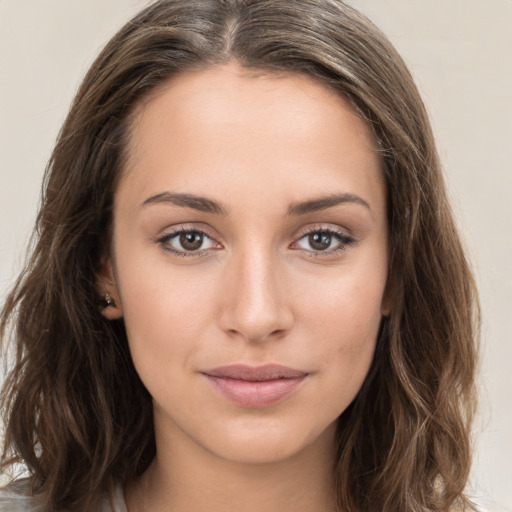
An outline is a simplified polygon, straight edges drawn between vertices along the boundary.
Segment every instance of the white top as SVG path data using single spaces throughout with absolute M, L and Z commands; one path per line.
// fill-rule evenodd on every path
M 28 492 L 28 483 L 26 479 L 21 481 L 12 483 L 5 488 L 0 489 L 0 512 L 45 512 L 40 508 L 33 503 L 33 499 Z M 97 512 L 127 512 L 123 490 L 119 485 L 115 490 L 111 506 L 109 498 L 105 498 Z

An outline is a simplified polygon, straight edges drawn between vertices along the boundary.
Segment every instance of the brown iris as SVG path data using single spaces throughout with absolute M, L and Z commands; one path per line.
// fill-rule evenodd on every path
M 195 251 L 199 249 L 203 243 L 204 235 L 201 233 L 193 231 L 187 231 L 189 232 L 184 232 L 180 234 L 179 239 L 182 248 L 188 251 Z
M 309 234 L 308 239 L 310 246 L 315 250 L 322 251 L 328 249 L 331 244 L 332 237 L 329 233 L 321 232 L 317 232 Z

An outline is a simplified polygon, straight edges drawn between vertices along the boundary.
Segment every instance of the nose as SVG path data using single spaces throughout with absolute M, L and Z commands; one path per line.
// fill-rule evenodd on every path
M 281 337 L 291 329 L 294 319 L 291 307 L 291 297 L 286 292 L 286 281 L 277 264 L 270 255 L 254 254 L 241 256 L 225 269 L 226 273 L 223 308 L 219 318 L 221 328 L 232 336 L 238 336 L 250 342 L 260 342 Z

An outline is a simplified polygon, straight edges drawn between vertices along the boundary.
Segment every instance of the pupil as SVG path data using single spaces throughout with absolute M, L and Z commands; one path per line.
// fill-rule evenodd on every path
M 316 250 L 325 250 L 330 246 L 331 242 L 331 235 L 327 233 L 313 233 L 309 235 L 309 242 L 312 248 Z
M 201 247 L 203 240 L 203 236 L 201 233 L 193 232 L 180 233 L 180 243 L 183 248 L 191 251 L 199 249 Z

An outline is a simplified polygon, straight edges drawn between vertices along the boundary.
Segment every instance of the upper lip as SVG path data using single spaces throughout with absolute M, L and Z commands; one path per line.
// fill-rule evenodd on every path
M 309 373 L 284 366 L 273 364 L 269 364 L 257 367 L 241 364 L 235 364 L 214 368 L 201 372 L 208 376 L 250 381 L 265 381 L 279 379 L 303 378 Z

